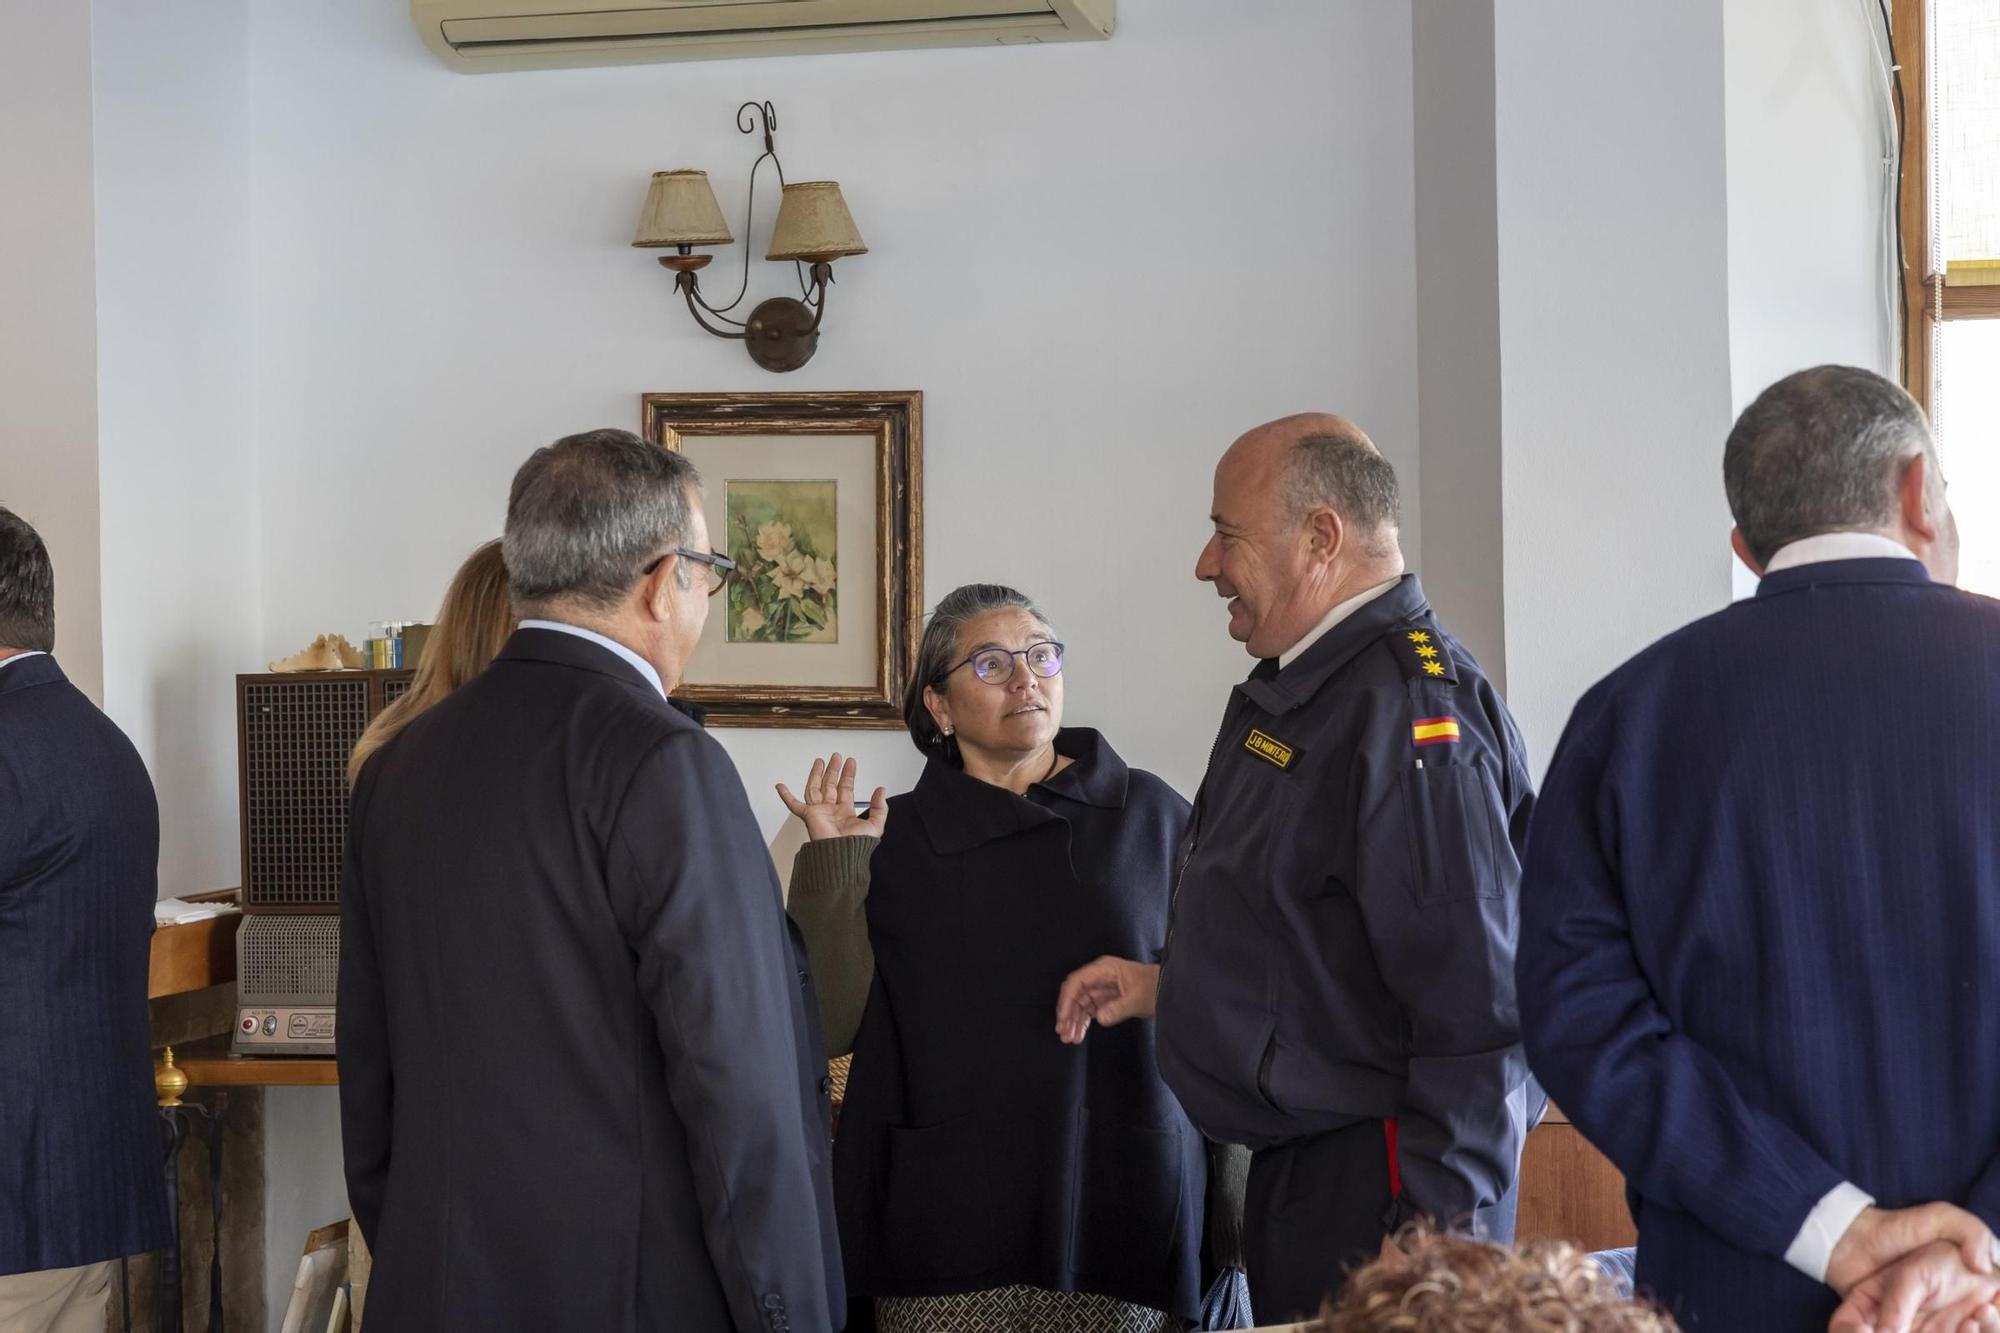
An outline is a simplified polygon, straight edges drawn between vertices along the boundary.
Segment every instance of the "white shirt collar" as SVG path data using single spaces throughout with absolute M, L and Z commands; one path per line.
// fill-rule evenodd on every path
M 1281 653 L 1278 660 L 1280 669 L 1287 667 L 1340 623 L 1362 607 L 1393 589 L 1402 578 L 1398 575 L 1334 606 L 1318 623 L 1290 648 Z
M 15 663 L 29 658 L 49 655 L 41 650 L 29 650 L 0 660 L 0 670 Z
M 1779 549 L 1765 565 L 1766 575 L 1809 564 L 1829 561 L 1876 558 L 1919 559 L 1914 553 L 1898 541 L 1875 533 L 1852 531 L 1824 533 L 1793 542 Z
M 525 619 L 519 622 L 518 628 L 549 630 L 572 635 L 597 644 L 611 651 L 629 663 L 645 677 L 664 698 L 668 696 L 656 669 L 632 649 L 604 635 L 583 627 L 545 619 Z

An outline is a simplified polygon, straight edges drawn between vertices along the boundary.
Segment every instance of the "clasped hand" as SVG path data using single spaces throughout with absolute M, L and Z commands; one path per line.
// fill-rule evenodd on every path
M 1995 1239 L 1987 1227 L 1973 1215 L 1949 1204 L 1934 1203 L 1900 1210 L 1864 1209 L 1838 1243 L 1829 1262 L 1827 1280 L 1845 1299 L 1829 1325 L 1830 1333 L 2000 1333 L 2000 1276 L 1994 1275 Z

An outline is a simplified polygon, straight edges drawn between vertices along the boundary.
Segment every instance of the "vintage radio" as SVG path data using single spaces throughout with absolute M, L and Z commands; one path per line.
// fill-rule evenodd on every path
M 237 1053 L 328 1055 L 334 1050 L 334 995 L 338 964 L 339 889 L 349 810 L 346 766 L 354 745 L 371 720 L 409 689 L 413 672 L 370 670 L 238 676 L 237 691 L 244 921 L 237 936 L 239 1009 L 231 1046 Z
M 286 913 L 251 916 L 245 920 L 237 936 L 239 1007 L 231 1048 L 238 1054 L 288 1054 L 330 1056 L 334 1054 L 335 1001 L 339 956 L 339 916 Z

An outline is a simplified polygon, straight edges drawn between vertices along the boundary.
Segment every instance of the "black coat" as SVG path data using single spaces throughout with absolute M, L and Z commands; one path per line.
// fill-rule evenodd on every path
M 867 913 L 877 972 L 859 1034 L 835 1152 L 835 1176 L 851 1288 L 872 1296 L 956 1294 L 1012 1285 L 1095 1292 L 1190 1318 L 1198 1310 L 1205 1145 L 1158 1076 L 1150 1019 L 1091 1031 L 1082 1046 L 1064 1046 L 1054 1032 L 1057 993 L 1068 972 L 1103 954 L 1153 960 L 1165 943 L 1173 853 L 1187 822 L 1188 805 L 1160 779 L 1128 768 L 1094 731 L 1064 730 L 1056 746 L 1077 761 L 1023 799 L 934 759 L 913 792 L 893 799 L 887 831 L 872 859 Z
M 35 655 L 0 667 L 0 1275 L 80 1266 L 162 1247 L 170 1239 L 150 1057 L 147 985 L 159 838 L 156 796 L 142 761 L 125 735 L 68 681 L 52 657 Z
M 344 886 L 338 1038 L 349 1200 L 376 1258 L 368 1310 L 372 1333 L 584 1329 L 597 1333 L 827 1330 L 845 1309 L 827 1171 L 828 1127 L 815 1001 L 781 906 L 775 874 L 735 770 L 720 747 L 607 648 L 554 630 L 517 630 L 493 666 L 416 721 L 364 767 L 354 794 Z

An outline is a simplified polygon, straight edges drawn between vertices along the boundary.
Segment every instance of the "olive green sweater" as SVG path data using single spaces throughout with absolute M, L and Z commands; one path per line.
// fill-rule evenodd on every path
M 804 937 L 819 1002 L 829 1058 L 836 1058 L 851 1053 L 873 980 L 875 961 L 867 930 L 865 905 L 870 879 L 870 860 L 879 840 L 871 836 L 857 836 L 806 842 L 795 858 L 786 907 Z

